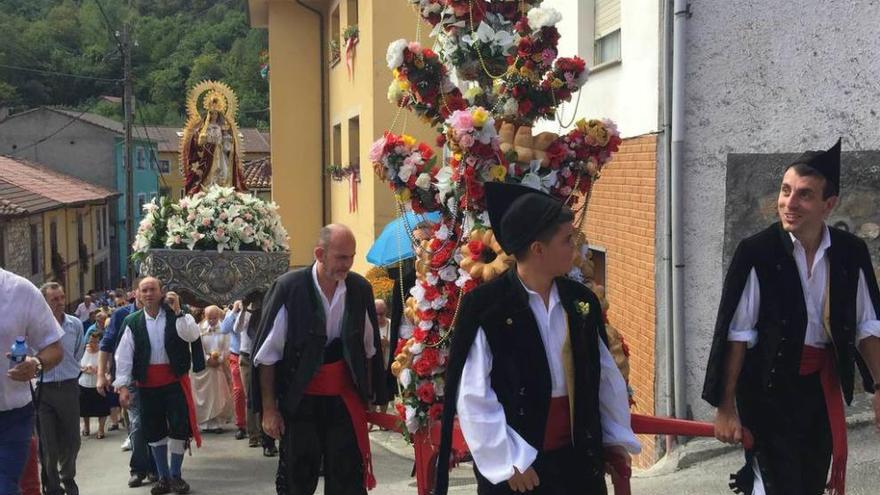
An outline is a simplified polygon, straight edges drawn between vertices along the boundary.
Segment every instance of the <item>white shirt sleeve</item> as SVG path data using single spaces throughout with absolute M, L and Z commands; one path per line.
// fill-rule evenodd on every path
M 754 347 L 758 341 L 758 333 L 756 328 L 759 316 L 760 302 L 760 289 L 756 271 L 752 268 L 742 294 L 728 331 L 728 341 L 735 342 L 746 342 L 748 348 Z
M 857 330 L 857 342 L 861 342 L 863 339 L 871 336 L 876 337 L 880 337 L 880 324 L 868 289 L 864 271 L 860 269 L 860 274 L 857 295 L 857 308 L 856 313 L 858 325 Z
M 186 314 L 182 317 L 178 317 L 176 320 L 176 329 L 179 337 L 187 342 L 191 343 L 198 339 L 200 335 L 199 328 L 192 315 Z
M 492 358 L 483 328 L 479 328 L 474 342 L 470 350 L 462 372 L 459 395 L 457 401 L 458 416 L 461 429 L 472 456 L 480 472 L 486 479 L 495 484 L 507 481 L 514 473 L 514 467 L 522 473 L 528 469 L 536 459 L 537 450 L 529 444 L 507 424 L 503 408 L 490 384 L 490 374 L 492 367 Z
M 622 446 L 631 454 L 638 454 L 641 450 L 641 446 L 632 429 L 627 387 L 626 383 L 610 352 L 601 337 L 597 337 L 599 341 L 600 365 L 599 406 L 603 439 L 603 444 L 607 446 L 613 445 Z
M 374 329 L 371 322 L 368 312 L 365 317 L 364 342 L 364 346 L 367 359 L 370 359 L 375 356 L 376 352 L 375 344 L 374 339 Z
M 273 365 L 282 359 L 287 336 L 288 318 L 286 307 L 282 305 L 279 309 L 276 315 L 269 333 L 265 340 L 257 352 L 254 361 L 254 365 Z
M 250 317 L 250 312 L 246 310 L 241 310 L 236 314 L 235 319 L 233 326 L 233 332 L 240 333 L 244 332 L 247 327 Z
M 133 361 L 134 345 L 132 333 L 127 325 L 124 330 L 115 354 L 116 372 L 116 378 L 113 383 L 114 388 L 130 385 L 131 381 L 131 374 Z
M 28 309 L 25 324 L 24 334 L 28 347 L 37 352 L 58 341 L 65 335 L 60 325 L 53 315 L 46 301 L 37 288 L 29 284 L 31 286 L 26 288 L 31 300 L 27 305 Z

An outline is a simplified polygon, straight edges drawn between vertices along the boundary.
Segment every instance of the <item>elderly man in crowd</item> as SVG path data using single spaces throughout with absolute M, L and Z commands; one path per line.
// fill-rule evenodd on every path
M 39 406 L 40 439 L 42 448 L 42 478 L 45 495 L 59 494 L 78 495 L 78 488 L 74 479 L 76 474 L 76 460 L 80 447 L 79 424 L 79 390 L 77 380 L 80 373 L 80 362 L 85 349 L 83 326 L 81 320 L 64 312 L 66 301 L 64 289 L 59 283 L 50 282 L 43 285 L 40 289 L 63 333 L 61 344 L 63 351 L 63 359 L 57 367 L 45 373 L 39 387 L 41 400 Z
M 232 408 L 232 396 L 227 377 L 227 361 L 229 353 L 229 335 L 222 333 L 221 328 L 221 322 L 225 316 L 223 310 L 217 306 L 212 305 L 204 309 L 205 318 L 200 325 L 200 333 L 206 366 L 204 370 L 192 374 L 193 389 L 197 415 L 200 428 L 203 432 L 219 433 L 223 431 L 222 425 L 229 418 Z
M 80 321 L 87 321 L 91 319 L 91 313 L 99 308 L 98 304 L 94 302 L 92 296 L 89 294 L 85 296 L 83 300 L 77 307 L 74 314 Z

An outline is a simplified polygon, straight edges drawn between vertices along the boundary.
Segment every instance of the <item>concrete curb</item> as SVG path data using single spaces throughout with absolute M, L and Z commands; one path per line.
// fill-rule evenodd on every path
M 707 438 L 692 439 L 691 441 L 667 454 L 651 467 L 644 470 L 634 470 L 633 477 L 646 478 L 670 474 L 718 457 L 741 450 L 741 446 L 724 444 L 713 439 Z M 862 411 L 850 415 L 846 418 L 848 430 L 859 428 L 871 424 L 875 418 L 872 411 Z

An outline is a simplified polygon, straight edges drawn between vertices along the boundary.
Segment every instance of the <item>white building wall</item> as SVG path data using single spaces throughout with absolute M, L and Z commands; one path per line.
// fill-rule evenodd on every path
M 662 2 L 655 0 L 622 0 L 621 5 L 621 63 L 603 68 L 593 73 L 581 92 L 574 120 L 582 117 L 591 118 L 610 118 L 616 122 L 624 138 L 659 131 L 660 44 L 661 40 L 660 14 Z M 560 33 L 559 56 L 570 56 L 577 55 L 587 61 L 589 67 L 593 62 L 593 0 L 545 0 L 541 6 L 557 8 L 563 15 L 563 19 L 557 26 Z M 578 97 L 576 93 L 570 103 L 564 104 L 558 114 L 564 124 L 568 124 L 571 120 Z M 560 132 L 560 122 L 545 122 L 538 123 L 536 132 L 545 131 Z

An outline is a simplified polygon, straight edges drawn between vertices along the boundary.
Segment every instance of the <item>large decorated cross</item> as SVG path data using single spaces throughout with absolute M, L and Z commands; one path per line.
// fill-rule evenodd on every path
M 616 126 L 608 120 L 579 120 L 568 134 L 532 133 L 532 125 L 540 119 L 555 119 L 560 103 L 569 101 L 587 80 L 586 62 L 578 57 L 557 57 L 559 34 L 555 26 L 562 18 L 558 11 L 540 6 L 542 0 L 408 0 L 432 28 L 433 48 L 400 39 L 389 44 L 386 58 L 393 75 L 387 98 L 437 129 L 438 154 L 429 143 L 420 143 L 410 136 L 387 131 L 373 145 L 369 157 L 378 176 L 390 185 L 401 212 L 441 211 L 441 221 L 432 226 L 430 239 L 419 242 L 411 236 L 418 257 L 417 282 L 406 302 L 406 314 L 416 324 L 413 333 L 400 341 L 391 370 L 398 379 L 400 394 L 395 407 L 408 433 L 416 433 L 442 414 L 445 365 L 461 297 L 476 286 L 498 276 L 514 264 L 510 254 L 503 252 L 495 239 L 485 208 L 484 183 L 492 181 L 524 184 L 556 196 L 575 210 L 578 230 L 583 224 L 591 188 L 621 142 Z

